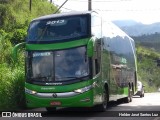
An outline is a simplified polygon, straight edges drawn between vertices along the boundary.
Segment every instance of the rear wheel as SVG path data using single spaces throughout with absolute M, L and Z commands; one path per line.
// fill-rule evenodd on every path
M 124 102 L 127 103 L 132 102 L 132 90 L 128 85 L 128 95 L 125 99 L 124 97 Z
M 142 97 L 140 98 L 144 97 L 144 93 L 141 93 L 140 97 Z

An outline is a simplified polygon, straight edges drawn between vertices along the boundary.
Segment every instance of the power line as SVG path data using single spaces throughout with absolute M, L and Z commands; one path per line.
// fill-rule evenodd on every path
M 77 11 L 79 10 L 75 10 L 68 8 L 62 6 L 61 8 L 72 11 Z M 59 6 L 59 5 L 54 3 L 55 6 Z
M 97 0 L 95 1 L 91 1 L 94 2 L 124 2 L 133 1 L 131 0 L 117 0 L 115 1 L 111 0 L 105 1 L 107 0 Z M 89 2 L 86 0 L 71 0 L 69 1 L 76 2 Z M 56 2 L 58 1 L 54 1 L 52 2 Z
M 126 12 L 124 11 L 129 12 L 149 12 L 160 11 L 160 8 L 151 8 L 153 9 L 149 8 L 145 8 L 147 9 L 107 9 L 109 10 L 105 9 L 107 10 L 93 9 L 96 10 L 104 12 L 122 12 L 120 11 Z M 84 2 L 90 2 L 90 0 L 86 1 L 88 0 L 85 1 L 81 0 L 71 0 L 69 1 L 81 2 L 79 1 Z M 92 0 L 92 2 L 111 2 L 109 1 L 103 1 L 105 0 L 96 1 Z M 62 7 L 63 9 L 77 11 L 79 10 L 75 10 L 68 8 L 64 7 L 66 8 Z M 131 0 L 119 0 L 120 2 L 125 1 L 133 1 Z M 114 2 L 116 2 L 115 0 Z
M 60 7 L 64 7 L 62 6 L 69 0 L 67 0 L 56 10 L 55 14 L 56 13 L 62 8 Z
M 141 10 L 135 9 L 125 9 L 127 10 L 118 9 L 114 10 L 116 9 L 110 9 L 106 10 L 102 9 L 103 10 L 99 9 L 94 9 L 92 10 L 103 12 L 123 12 L 121 11 L 126 12 L 124 11 L 129 12 L 151 12 L 160 11 L 160 8 L 156 9 L 145 9 Z M 72 11 L 77 11 L 79 10 L 69 9 L 71 8 L 61 7 L 64 9 Z
M 140 9 L 142 10 L 138 9 L 110 9 L 106 10 L 94 9 L 95 10 L 101 11 L 112 12 L 118 12 L 116 11 L 121 12 L 121 11 L 134 12 L 151 12 L 160 11 L 160 8 L 156 8 L 158 9 Z
M 79 10 L 74 10 L 69 8 L 63 7 L 61 8 L 72 11 L 77 11 Z

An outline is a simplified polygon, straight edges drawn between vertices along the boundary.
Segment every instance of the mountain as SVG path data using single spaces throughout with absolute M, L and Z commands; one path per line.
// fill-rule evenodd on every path
M 160 33 L 160 22 L 151 24 L 142 24 L 142 23 L 131 20 L 118 20 L 114 21 L 111 21 L 119 27 L 130 36 L 140 36 L 146 34 L 146 35 L 149 34 Z
M 112 22 L 117 25 L 119 27 L 132 26 L 137 25 L 139 23 L 133 20 L 117 20 Z

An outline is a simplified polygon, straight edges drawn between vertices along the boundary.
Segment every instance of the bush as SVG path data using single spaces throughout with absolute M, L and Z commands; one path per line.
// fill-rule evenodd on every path
M 6 34 L 7 34 L 4 30 L 0 29 L 0 37 L 6 36 Z
M 24 73 L 23 66 L 20 66 L 12 68 L 6 64 L 4 63 L 5 64 L 0 64 L 0 79 L 1 83 L 0 88 L 0 96 L 2 96 L 0 100 L 0 111 L 15 110 L 21 108 L 25 106 L 24 99 Z
M 13 33 L 13 35 L 11 39 L 12 44 L 14 44 L 15 45 L 19 43 L 24 42 L 24 40 L 26 36 L 27 33 L 25 29 L 16 29 Z
M 32 0 L 32 10 L 30 13 L 29 8 L 29 1 L 27 0 L 6 0 L 9 2 L 1 2 L 0 5 L 0 97 L 1 95 L 0 102 L 0 111 L 4 111 L 7 110 L 9 111 L 18 109 L 25 106 L 24 93 L 24 63 L 24 55 L 21 49 L 18 52 L 18 60 L 20 60 L 16 63 L 12 62 L 12 50 L 14 45 L 23 42 L 26 35 L 27 28 L 29 24 L 32 19 L 40 16 L 53 13 L 57 8 L 52 4 L 51 4 L 46 0 Z
M 145 86 L 145 90 L 148 92 L 155 92 L 160 85 L 160 79 L 159 81 L 160 76 L 159 71 L 160 73 L 160 68 L 158 68 L 155 60 L 159 58 L 160 54 L 159 53 L 154 51 L 150 49 L 148 49 L 144 47 L 138 46 L 137 49 L 137 60 L 138 70 L 139 80 L 142 81 L 142 82 Z M 152 80 L 152 84 L 150 84 L 150 79 Z

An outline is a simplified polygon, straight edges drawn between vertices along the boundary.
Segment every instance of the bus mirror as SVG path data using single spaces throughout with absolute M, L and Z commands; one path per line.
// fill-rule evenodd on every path
M 25 45 L 25 42 L 24 42 L 17 44 L 13 49 L 12 54 L 14 62 L 15 61 L 17 61 L 17 52 L 19 48 Z
M 87 55 L 90 57 L 94 56 L 93 55 L 93 50 L 94 48 L 92 39 L 91 38 L 88 42 L 87 47 Z

